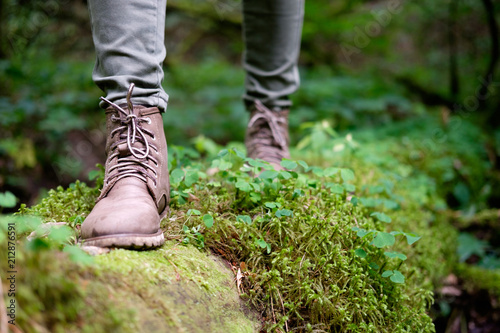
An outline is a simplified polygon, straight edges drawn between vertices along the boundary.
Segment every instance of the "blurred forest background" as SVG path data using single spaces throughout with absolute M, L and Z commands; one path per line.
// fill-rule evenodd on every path
M 488 0 L 432 1 L 376 1 L 317 0 L 307 1 L 300 62 L 303 86 L 293 97 L 294 107 L 291 121 L 292 139 L 295 144 L 301 137 L 300 124 L 326 119 L 339 132 L 366 127 L 377 127 L 426 112 L 440 113 L 446 123 L 452 113 L 460 116 L 449 127 L 460 132 L 460 119 L 475 119 L 489 139 L 485 152 L 494 170 L 498 165 L 500 134 L 497 125 L 500 119 L 496 112 L 500 107 L 500 77 L 496 72 L 499 55 L 498 17 L 499 5 Z M 22 202 L 33 203 L 49 188 L 70 183 L 76 178 L 84 178 L 97 162 L 103 162 L 103 116 L 97 105 L 101 93 L 91 81 L 94 53 L 86 1 L 74 0 L 1 0 L 0 7 L 1 22 L 0 29 L 0 187 L 13 192 Z M 164 65 L 166 74 L 164 85 L 171 98 L 165 124 L 170 144 L 185 144 L 202 134 L 220 143 L 243 139 L 246 119 L 240 99 L 244 74 L 239 66 L 242 53 L 240 0 L 173 0 L 168 2 L 166 30 L 167 57 Z M 451 203 L 467 206 L 474 201 L 471 185 L 457 178 L 458 196 L 451 195 Z M 490 183 L 488 200 L 498 204 L 500 191 Z M 430 144 L 440 144 L 447 135 L 438 127 Z M 491 182 L 499 181 L 493 172 Z
M 398 140 L 397 150 L 406 150 L 409 163 L 426 166 L 446 200 L 445 204 L 458 214 L 471 218 L 486 214 L 497 233 L 489 240 L 495 259 L 499 254 L 498 209 L 500 205 L 500 109 L 499 38 L 500 2 L 492 0 L 426 0 L 416 1 L 394 0 L 367 1 L 355 0 L 307 0 L 300 61 L 302 87 L 292 98 L 294 105 L 290 120 L 292 144 L 301 149 L 315 149 L 304 138 L 311 134 L 311 124 L 325 124 L 336 135 L 387 128 L 376 136 L 364 135 L 365 140 L 382 140 L 381 134 Z M 99 89 L 92 83 L 91 74 L 95 57 L 86 2 L 81 0 L 0 0 L 0 189 L 14 193 L 21 203 L 33 204 L 45 195 L 46 191 L 59 185 L 67 186 L 77 178 L 87 180 L 96 163 L 104 163 L 104 115 L 98 108 Z M 213 142 L 220 144 L 243 140 L 247 118 L 241 100 L 244 76 L 240 63 L 242 50 L 240 0 L 170 0 L 167 7 L 166 36 L 167 53 L 164 86 L 171 99 L 164 121 L 169 144 L 196 147 L 202 154 Z M 419 146 L 405 145 L 408 126 L 398 126 L 402 121 L 414 128 L 427 126 Z M 448 142 L 458 142 L 464 150 L 456 152 L 460 158 L 432 155 Z M 489 229 L 482 229 L 483 235 L 489 233 Z
M 459 133 L 461 119 L 470 119 L 479 124 L 488 138 L 485 150 L 493 170 L 497 170 L 500 148 L 499 116 L 495 113 L 500 107 L 500 77 L 496 71 L 499 55 L 498 16 L 500 5 L 492 0 L 412 1 L 397 0 L 379 1 L 316 0 L 307 2 L 300 63 L 303 86 L 293 97 L 295 105 L 291 119 L 292 141 L 297 143 L 302 135 L 301 124 L 327 119 L 338 133 L 366 127 L 373 128 L 428 112 L 440 114 L 446 124 L 454 113 L 457 117 L 447 129 Z M 22 202 L 33 203 L 49 188 L 59 185 L 67 185 L 76 178 L 84 179 L 97 162 L 103 162 L 103 115 L 97 106 L 101 93 L 91 81 L 94 53 L 86 1 L 77 0 L 1 0 L 0 5 L 0 126 L 0 187 L 13 192 Z M 166 74 L 164 85 L 171 98 L 165 122 L 169 143 L 185 145 L 201 135 L 221 143 L 243 140 L 246 119 L 241 101 L 244 74 L 240 67 L 242 49 L 240 0 L 173 0 L 168 2 L 166 26 L 167 57 L 164 65 Z M 475 180 L 456 179 L 449 202 L 461 209 L 478 204 L 474 198 L 481 186 L 471 185 Z M 496 206 L 500 197 L 497 173 L 491 172 L 485 199 Z M 439 145 L 448 135 L 437 127 L 428 145 Z

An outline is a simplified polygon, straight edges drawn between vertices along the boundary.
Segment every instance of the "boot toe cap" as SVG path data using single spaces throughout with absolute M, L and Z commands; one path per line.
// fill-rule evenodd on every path
M 160 219 L 156 208 L 150 204 L 132 204 L 125 202 L 118 203 L 108 202 L 106 197 L 97 204 L 82 224 L 81 233 L 82 238 L 85 239 L 104 236 L 124 234 L 152 234 L 157 233 L 160 228 Z

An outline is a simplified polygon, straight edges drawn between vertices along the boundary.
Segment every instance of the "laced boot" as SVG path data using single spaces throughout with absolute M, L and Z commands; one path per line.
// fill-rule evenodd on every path
M 252 110 L 246 133 L 245 143 L 248 157 L 255 159 L 261 159 L 268 162 L 277 170 L 283 169 L 280 164 L 283 158 L 290 158 L 289 150 L 288 115 L 290 110 L 271 111 L 259 101 L 257 99 Z
M 160 221 L 168 213 L 169 193 L 169 176 L 167 166 L 167 148 L 162 119 L 159 109 L 155 107 L 133 106 L 131 100 L 132 90 L 135 85 L 131 84 L 127 96 L 127 104 L 119 106 L 101 97 L 105 101 L 111 106 L 106 109 L 106 119 L 107 131 L 105 176 L 103 188 L 94 208 L 84 221 L 81 227 L 81 237 L 85 245 L 104 247 L 114 247 L 140 249 L 156 247 L 164 244 L 164 237 L 163 232 L 160 228 Z

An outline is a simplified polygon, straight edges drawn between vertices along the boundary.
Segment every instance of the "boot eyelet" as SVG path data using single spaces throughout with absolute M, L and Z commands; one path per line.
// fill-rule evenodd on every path
M 151 118 L 147 117 L 143 118 L 146 120 L 148 124 L 151 124 L 152 123 Z
M 156 137 L 154 135 L 152 138 L 152 141 L 156 141 Z

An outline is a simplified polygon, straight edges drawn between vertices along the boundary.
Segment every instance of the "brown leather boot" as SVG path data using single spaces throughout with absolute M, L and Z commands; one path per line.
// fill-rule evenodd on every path
M 271 111 L 259 101 L 257 99 L 252 110 L 246 133 L 245 143 L 248 157 L 256 159 L 261 159 L 268 162 L 277 170 L 282 170 L 280 163 L 283 158 L 290 158 L 289 150 L 288 115 L 290 110 Z
M 169 175 L 167 165 L 167 148 L 162 119 L 159 109 L 155 107 L 133 106 L 130 99 L 134 87 L 131 83 L 127 97 L 127 105 L 119 106 L 103 98 L 102 99 L 111 105 L 106 111 L 107 134 L 105 176 L 103 188 L 94 208 L 84 221 L 81 227 L 81 237 L 85 245 L 107 247 L 135 248 L 135 249 L 156 247 L 164 244 L 164 237 L 163 232 L 160 228 L 160 220 L 168 213 L 169 193 Z

